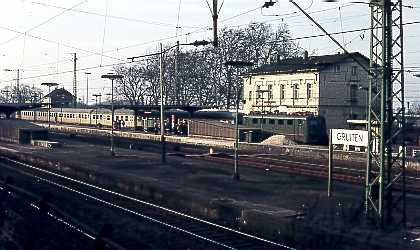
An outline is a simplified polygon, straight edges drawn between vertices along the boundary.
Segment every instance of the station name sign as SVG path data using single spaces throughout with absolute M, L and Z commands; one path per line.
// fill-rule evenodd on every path
M 368 145 L 368 131 L 362 130 L 353 130 L 337 129 L 333 129 L 332 128 L 331 133 L 332 144 L 345 145 L 360 146 L 367 147 Z

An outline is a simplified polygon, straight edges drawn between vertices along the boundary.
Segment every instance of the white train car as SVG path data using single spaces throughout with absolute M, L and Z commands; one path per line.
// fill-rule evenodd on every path
M 94 109 L 88 108 L 84 109 L 64 108 L 52 108 L 50 111 L 50 122 L 58 124 L 74 124 L 78 125 L 101 126 L 111 126 L 111 111 L 107 109 Z M 124 109 L 115 110 L 114 117 L 114 122 L 122 127 L 134 128 L 134 112 L 130 110 Z M 48 109 L 42 109 L 36 109 L 24 111 L 21 112 L 21 119 L 33 121 L 48 122 Z M 142 122 L 142 118 L 138 117 L 138 122 Z

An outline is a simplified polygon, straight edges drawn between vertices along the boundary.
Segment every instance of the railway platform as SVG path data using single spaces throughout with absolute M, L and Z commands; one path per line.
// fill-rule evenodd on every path
M 166 164 L 161 163 L 159 154 L 144 151 L 117 148 L 115 157 L 110 156 L 109 147 L 79 142 L 69 139 L 60 140 L 62 147 L 49 149 L 25 145 L 0 143 L 0 154 L 77 178 L 128 194 L 148 199 L 149 201 L 247 231 L 257 233 L 275 240 L 292 242 L 298 247 L 308 248 L 326 235 L 328 239 L 340 240 L 350 247 L 366 249 L 380 247 L 386 249 L 407 249 L 407 247 L 420 248 L 417 239 L 407 237 L 407 231 L 389 233 L 362 230 L 351 221 L 356 213 L 360 213 L 363 202 L 363 187 L 342 183 L 336 183 L 333 198 L 326 198 L 326 180 L 316 178 L 285 174 L 272 171 L 268 169 L 263 170 L 246 167 L 240 169 L 241 181 L 232 180 L 233 164 L 212 162 L 193 155 L 188 157 L 168 155 Z M 408 205 L 410 217 L 409 227 L 415 229 L 414 225 L 420 221 L 420 208 L 418 204 L 419 197 L 410 195 Z

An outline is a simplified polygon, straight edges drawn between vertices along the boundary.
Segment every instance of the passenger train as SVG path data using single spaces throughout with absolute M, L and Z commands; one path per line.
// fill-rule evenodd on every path
M 239 122 L 244 132 L 248 128 L 259 129 L 263 136 L 258 138 L 263 138 L 275 134 L 282 134 L 300 143 L 311 144 L 325 144 L 327 141 L 327 135 L 325 125 L 325 118 L 308 114 L 292 115 L 264 115 L 256 114 L 246 115 L 239 113 Z M 104 109 L 86 108 L 82 109 L 72 108 L 51 108 L 50 113 L 50 122 L 58 124 L 72 124 L 101 127 L 103 126 L 110 127 L 112 123 L 111 120 L 111 113 L 109 109 Z M 188 123 L 190 119 L 199 120 L 212 120 L 212 124 L 216 121 L 233 121 L 235 116 L 235 112 L 226 111 L 205 110 L 194 112 L 191 118 L 188 112 L 180 110 L 169 110 L 164 112 L 167 119 L 165 129 L 170 132 L 187 135 L 188 131 Z M 140 113 L 137 118 L 137 129 L 147 132 L 156 132 L 160 129 L 158 120 L 159 114 L 158 110 Z M 133 111 L 128 109 L 116 109 L 114 116 L 114 127 L 122 129 L 127 128 L 134 128 L 135 124 Z M 20 118 L 25 120 L 48 122 L 48 109 L 40 108 L 20 112 Z M 204 132 L 204 127 L 209 127 L 202 121 Z

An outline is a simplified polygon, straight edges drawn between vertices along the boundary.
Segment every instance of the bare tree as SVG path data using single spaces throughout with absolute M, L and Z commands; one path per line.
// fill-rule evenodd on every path
M 292 41 L 287 25 L 282 25 L 274 28 L 270 25 L 262 23 L 253 23 L 243 28 L 225 28 L 220 31 L 218 48 L 206 48 L 186 49 L 182 47 L 177 59 L 175 53 L 166 52 L 164 61 L 165 103 L 170 104 L 196 105 L 223 108 L 230 108 L 234 106 L 236 88 L 242 89 L 242 82 L 239 75 L 244 73 L 247 69 L 235 69 L 225 66 L 224 62 L 235 60 L 253 62 L 256 67 L 272 62 L 276 59 L 294 57 L 301 53 L 299 46 Z M 130 69 L 126 67 L 120 67 L 117 72 L 126 76 L 124 80 L 118 86 L 118 93 L 128 102 L 134 105 L 139 103 L 144 104 L 159 104 L 160 93 L 159 88 L 159 72 L 160 68 L 158 56 L 153 56 L 135 66 Z M 175 72 L 175 60 L 178 64 L 178 72 Z
M 19 88 L 19 92 L 16 86 L 7 86 L 2 89 L 0 89 L 0 102 L 3 103 L 12 103 L 17 102 L 20 98 L 20 102 L 25 103 L 33 103 L 38 102 L 42 99 L 43 93 L 42 89 L 33 87 L 29 87 L 31 86 L 25 84 L 21 84 Z

